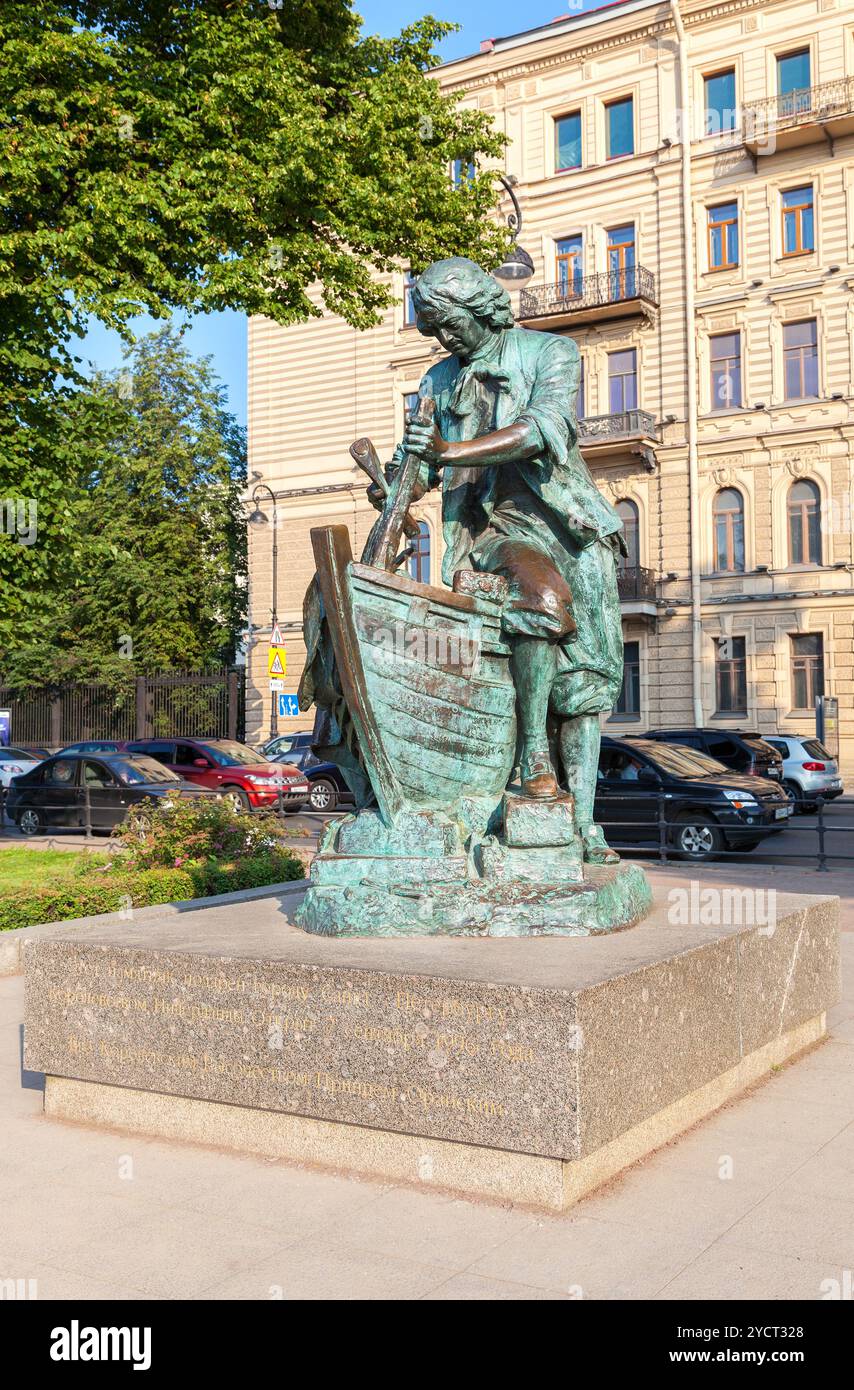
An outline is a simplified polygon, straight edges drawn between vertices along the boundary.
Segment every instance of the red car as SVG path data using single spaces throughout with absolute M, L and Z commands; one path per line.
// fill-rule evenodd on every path
M 305 775 L 292 765 L 272 762 L 240 742 L 226 739 L 153 738 L 132 741 L 128 745 L 128 752 L 144 754 L 157 760 L 186 780 L 219 792 L 239 809 L 248 810 L 272 809 L 278 805 L 280 794 L 283 807 L 294 809 L 307 801 L 310 789 Z

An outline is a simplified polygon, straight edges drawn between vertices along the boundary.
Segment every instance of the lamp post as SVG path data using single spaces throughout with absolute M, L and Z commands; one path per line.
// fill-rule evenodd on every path
M 278 552 L 277 527 L 278 523 L 276 495 L 267 484 L 261 483 L 254 488 L 251 499 L 254 505 L 254 509 L 249 519 L 252 523 L 268 520 L 260 507 L 260 494 L 267 494 L 272 504 L 272 594 L 271 627 L 277 626 L 277 574 Z M 271 691 L 270 739 L 276 738 L 278 726 L 278 697 L 276 691 Z
M 520 205 L 513 186 L 518 181 L 514 175 L 509 177 L 498 173 L 499 180 L 512 201 L 514 211 L 507 215 L 507 223 L 514 236 L 514 244 L 502 263 L 494 272 L 495 277 L 501 280 L 516 282 L 529 279 L 534 273 L 535 267 L 530 254 L 523 248 L 518 245 L 518 237 L 522 227 L 522 215 Z

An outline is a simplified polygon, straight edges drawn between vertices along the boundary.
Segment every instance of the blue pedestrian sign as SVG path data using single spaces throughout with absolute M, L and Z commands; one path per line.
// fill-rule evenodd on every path
M 290 694 L 278 693 L 278 717 L 298 716 L 299 712 L 298 700 L 296 694 Z

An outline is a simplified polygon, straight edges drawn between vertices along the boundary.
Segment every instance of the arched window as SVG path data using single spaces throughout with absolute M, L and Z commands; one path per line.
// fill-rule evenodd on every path
M 412 538 L 410 543 L 413 549 L 409 559 L 409 574 L 415 580 L 424 584 L 430 584 L 430 553 L 431 549 L 429 525 L 422 520 L 419 524 L 418 535 Z
M 639 512 L 635 503 L 628 499 L 621 499 L 616 506 L 616 510 L 623 524 L 624 537 L 628 554 L 624 556 L 620 555 L 619 566 L 623 569 L 636 569 L 640 566 L 639 543 Z
M 818 487 L 811 481 L 802 479 L 795 482 L 789 490 L 787 506 L 788 524 L 789 562 L 792 565 L 821 564 L 820 496 Z
M 745 567 L 744 548 L 744 505 L 741 493 L 735 488 L 725 488 L 716 493 L 713 506 L 714 544 L 714 567 L 717 572 L 742 573 Z

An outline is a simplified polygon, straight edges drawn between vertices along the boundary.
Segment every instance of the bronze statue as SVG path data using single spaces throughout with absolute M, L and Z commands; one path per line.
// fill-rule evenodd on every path
M 649 891 L 640 869 L 621 865 L 592 819 L 602 712 L 612 708 L 622 680 L 622 635 L 615 569 L 623 535 L 618 515 L 599 493 L 578 450 L 575 402 L 579 380 L 578 350 L 570 339 L 515 328 L 507 292 L 471 260 L 453 258 L 430 265 L 412 290 L 418 330 L 437 339 L 450 354 L 424 374 L 417 408 L 384 475 L 369 440 L 358 441 L 351 451 L 372 480 L 367 494 L 380 513 L 359 564 L 352 562 L 346 527 L 321 528 L 312 533 L 318 572 L 304 608 L 308 661 L 300 692 L 301 708 L 315 702 L 327 715 L 317 750 L 338 762 L 357 794 L 358 813 L 327 828 L 299 920 L 310 930 L 359 934 L 441 931 L 475 934 L 580 933 L 607 930 L 638 918 L 648 905 Z M 399 572 L 401 538 L 414 530 L 409 505 L 434 486 L 443 487 L 444 577 L 450 591 L 421 585 Z

